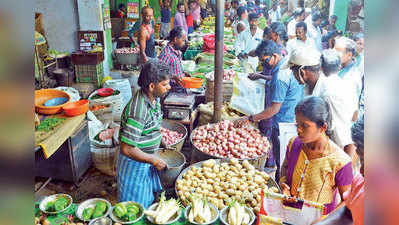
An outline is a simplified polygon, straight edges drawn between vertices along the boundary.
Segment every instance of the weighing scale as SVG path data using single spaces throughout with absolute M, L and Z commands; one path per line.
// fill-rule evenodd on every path
M 177 93 L 171 92 L 165 99 L 162 106 L 164 115 L 167 119 L 180 120 L 187 119 L 185 118 L 191 119 L 191 115 L 194 109 L 195 97 L 196 95 L 192 93 Z

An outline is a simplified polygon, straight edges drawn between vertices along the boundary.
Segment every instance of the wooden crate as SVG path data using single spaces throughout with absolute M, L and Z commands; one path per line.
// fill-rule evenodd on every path
M 88 133 L 88 125 L 85 119 L 71 137 L 66 140 L 61 146 L 50 158 L 46 159 L 45 158 L 42 150 L 40 149 L 35 152 L 35 175 L 42 177 L 50 177 L 56 179 L 78 183 L 79 180 L 91 165 L 91 159 L 90 146 Z
M 223 81 L 223 102 L 230 102 L 233 92 L 233 81 Z M 207 78 L 206 85 L 206 93 L 205 91 L 206 102 L 209 102 L 214 101 L 214 81 L 210 79 Z

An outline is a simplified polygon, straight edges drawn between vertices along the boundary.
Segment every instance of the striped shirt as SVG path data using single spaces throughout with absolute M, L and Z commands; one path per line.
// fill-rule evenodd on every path
M 182 59 L 182 55 L 180 51 L 176 50 L 171 46 L 168 44 L 161 52 L 159 56 L 160 61 L 169 66 L 171 70 L 172 76 L 176 76 L 180 78 L 180 79 L 184 77 L 185 76 L 181 61 Z
M 152 153 L 156 151 L 159 147 L 161 141 L 160 124 L 162 120 L 162 112 L 158 98 L 155 105 L 151 102 L 147 96 L 143 91 L 139 90 L 135 94 L 124 109 L 121 119 L 120 137 L 120 141 L 132 146 L 136 147 L 147 153 Z

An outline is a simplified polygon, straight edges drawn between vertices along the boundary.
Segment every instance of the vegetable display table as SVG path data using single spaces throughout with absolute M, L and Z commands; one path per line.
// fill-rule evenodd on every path
M 69 209 L 64 212 L 60 214 L 54 215 L 47 215 L 47 219 L 50 221 L 51 225 L 63 225 L 68 223 L 68 217 L 72 219 L 72 221 L 76 222 L 80 222 L 78 218 L 76 217 L 75 212 L 77 208 L 77 204 L 72 204 L 72 205 Z M 191 224 L 185 219 L 183 214 L 184 214 L 183 210 L 182 209 L 182 214 L 179 220 L 171 225 L 187 225 Z M 133 224 L 138 225 L 151 225 L 152 223 L 147 220 L 145 216 L 141 219 L 141 220 Z M 35 210 L 34 212 L 36 217 L 40 217 L 39 202 L 38 202 L 36 203 L 35 204 Z M 219 219 L 213 224 L 217 225 L 221 224 L 220 220 Z

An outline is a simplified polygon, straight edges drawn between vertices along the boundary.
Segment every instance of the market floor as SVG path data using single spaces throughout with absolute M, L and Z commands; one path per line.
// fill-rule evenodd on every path
M 35 201 L 39 201 L 42 197 L 57 193 L 65 193 L 71 195 L 74 200 L 74 202 L 78 203 L 88 199 L 97 197 L 101 198 L 105 198 L 113 204 L 115 204 L 117 200 L 117 194 L 116 177 L 109 176 L 102 173 L 92 166 L 83 176 L 83 180 L 79 183 L 79 187 L 71 182 L 66 182 L 58 180 L 53 180 L 49 183 L 41 190 L 35 194 Z M 36 178 L 35 183 L 35 189 L 39 188 L 44 182 L 45 182 L 46 178 Z
M 78 186 L 71 182 L 67 182 L 59 180 L 51 180 L 45 187 L 35 194 L 35 201 L 39 201 L 42 197 L 58 193 L 65 193 L 71 195 L 74 201 L 74 202 L 78 203 L 88 199 L 97 197 L 106 199 L 112 203 L 113 205 L 117 203 L 117 190 L 116 177 L 109 176 L 102 173 L 98 170 L 92 165 L 86 173 L 82 176 L 81 181 Z M 45 182 L 47 178 L 36 177 L 35 182 L 35 190 L 39 189 Z M 183 147 L 182 152 L 185 156 L 189 163 L 191 159 L 190 148 Z M 166 190 L 167 197 L 175 195 L 174 189 L 170 190 Z M 186 166 L 190 165 L 186 162 Z

